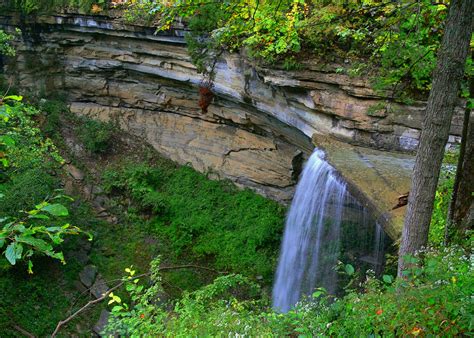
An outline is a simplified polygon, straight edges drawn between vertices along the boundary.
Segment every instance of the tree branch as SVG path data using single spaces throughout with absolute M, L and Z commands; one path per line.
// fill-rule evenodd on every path
M 36 338 L 36 336 L 32 334 L 18 325 L 16 324 L 12 324 L 12 326 L 15 330 L 19 332 L 25 336 L 29 338 Z
M 63 326 L 82 313 L 91 307 L 101 302 L 105 299 L 114 291 L 121 287 L 125 282 L 134 280 L 140 278 L 150 276 L 150 272 L 132 277 L 131 278 L 121 279 L 119 283 L 110 289 L 106 292 L 100 297 L 87 303 L 64 320 L 59 321 L 54 331 L 51 335 L 51 338 L 56 337 L 59 331 Z M 200 269 L 214 272 L 215 273 L 220 274 L 224 273 L 211 268 L 206 267 L 192 264 L 186 265 L 172 266 L 164 267 L 160 267 L 157 271 L 162 271 L 184 269 Z M 31 335 L 30 337 L 35 337 Z

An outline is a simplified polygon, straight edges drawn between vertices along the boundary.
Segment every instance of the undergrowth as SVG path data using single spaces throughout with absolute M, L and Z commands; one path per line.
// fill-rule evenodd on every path
M 80 296 L 73 283 L 80 266 L 75 258 L 67 255 L 77 249 L 78 238 L 69 238 L 63 243 L 53 236 L 53 228 L 42 230 L 38 226 L 44 225 L 50 227 L 54 225 L 53 220 L 45 215 L 38 215 L 35 219 L 25 220 L 25 211 L 37 208 L 40 203 L 61 194 L 60 170 L 63 160 L 54 144 L 38 127 L 42 114 L 40 110 L 21 102 L 21 97 L 13 96 L 18 103 L 13 104 L 8 102 L 0 106 L 0 196 L 0 218 L 18 219 L 18 230 L 14 240 L 19 241 L 17 248 L 21 245 L 25 248 L 25 256 L 28 248 L 36 248 L 43 252 L 50 250 L 50 245 L 47 241 L 49 235 L 55 246 L 59 244 L 66 257 L 66 265 L 62 266 L 51 258 L 44 255 L 33 255 L 28 258 L 34 269 L 27 273 L 27 265 L 21 260 L 12 266 L 1 254 L 0 259 L 0 331 L 3 336 L 18 336 L 18 332 L 14 327 L 20 327 L 36 335 L 43 336 L 51 333 L 55 325 L 67 313 L 71 297 Z M 79 217 L 80 201 L 70 202 L 63 202 L 71 212 L 63 209 L 48 209 L 55 214 L 64 212 L 63 224 L 79 224 L 87 227 L 91 223 L 90 212 Z
M 105 190 L 110 193 L 120 194 L 130 197 L 136 210 L 150 216 L 149 224 L 153 231 L 169 240 L 172 251 L 177 257 L 191 251 L 194 257 L 211 259 L 218 269 L 237 271 L 253 276 L 259 275 L 270 281 L 272 276 L 283 225 L 284 208 L 274 202 L 257 195 L 249 190 L 239 190 L 229 182 L 213 181 L 189 167 L 156 167 L 145 164 L 128 164 L 121 168 L 110 169 L 105 172 L 103 178 Z
M 472 253 L 474 241 L 473 233 L 467 233 L 466 240 L 443 247 L 442 240 L 449 198 L 452 189 L 453 171 L 452 163 L 456 162 L 457 153 L 447 153 L 441 179 L 436 196 L 429 246 L 412 257 L 406 257 L 412 265 L 404 274 L 405 278 L 396 280 L 393 276 L 386 274 L 381 279 L 375 278 L 375 274 L 369 270 L 361 283 L 354 271 L 343 278 L 348 283 L 342 296 L 331 295 L 321 288 L 303 299 L 287 314 L 272 310 L 269 297 L 253 280 L 241 275 L 230 275 L 218 277 L 214 282 L 193 292 L 186 292 L 175 301 L 154 303 L 154 299 L 160 295 L 161 276 L 159 258 L 153 262 L 150 271 L 152 278 L 151 283 L 143 284 L 130 275 L 125 294 L 133 300 L 133 304 L 111 300 L 112 317 L 106 331 L 108 335 L 115 334 L 144 336 L 153 335 L 180 337 L 193 336 L 327 336 L 335 337 L 366 336 L 470 336 L 474 329 L 474 308 L 471 303 L 474 290 L 474 263 Z
M 289 313 L 279 313 L 271 310 L 268 299 L 264 296 L 259 296 L 258 285 L 243 276 L 231 275 L 218 278 L 211 284 L 191 293 L 185 293 L 182 298 L 173 303 L 173 312 L 168 312 L 165 307 L 152 302 L 159 293 L 160 274 L 156 264 L 152 264 L 152 287 L 141 285 L 131 277 L 127 289 L 134 302 L 131 306 L 123 303 L 111 305 L 112 317 L 106 332 L 130 336 L 151 336 L 156 335 L 177 337 L 200 336 L 315 336 L 347 337 L 356 336 L 442 336 L 469 335 L 473 329 L 474 309 L 471 298 L 474 291 L 474 268 L 471 256 L 465 248 L 456 245 L 441 250 L 427 249 L 411 259 L 417 265 L 406 272 L 408 278 L 394 282 L 388 275 L 381 281 L 374 278 L 369 274 L 363 284 L 363 292 L 349 289 L 344 297 L 337 299 L 318 289 L 313 295 L 302 300 Z M 246 297 L 237 291 L 243 287 L 255 290 Z

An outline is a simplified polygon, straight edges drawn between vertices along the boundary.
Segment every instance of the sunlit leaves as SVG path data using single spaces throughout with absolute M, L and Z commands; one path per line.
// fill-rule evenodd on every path
M 15 265 L 20 261 L 27 263 L 27 269 L 29 273 L 33 273 L 33 263 L 30 258 L 39 255 L 48 256 L 65 263 L 63 254 L 55 248 L 64 241 L 64 236 L 76 235 L 82 232 L 80 229 L 67 223 L 59 223 L 58 219 L 70 215 L 67 209 L 61 202 L 71 200 L 59 193 L 56 197 L 37 204 L 32 210 L 26 211 L 16 210 L 7 217 L 0 218 L 0 248 L 7 247 L 2 253 L 11 265 Z M 37 114 L 37 110 L 21 102 L 23 98 L 18 95 L 4 96 L 0 108 L 0 113 L 3 113 L 0 123 L 1 130 L 0 141 L 0 167 L 1 171 L 0 181 L 9 180 L 19 168 L 30 167 L 35 163 L 51 157 L 60 162 L 62 160 L 51 141 L 43 138 L 32 117 Z M 4 197 L 2 203 L 8 203 Z
M 65 264 L 64 256 L 62 252 L 56 251 L 55 247 L 64 241 L 64 236 L 83 233 L 80 229 L 67 223 L 61 226 L 45 226 L 42 222 L 47 222 L 54 221 L 51 217 L 55 218 L 60 217 L 64 217 L 69 214 L 67 208 L 63 205 L 58 203 L 50 204 L 47 200 L 35 206 L 35 209 L 25 212 L 26 216 L 22 218 L 5 217 L 0 220 L 0 226 L 3 226 L 0 231 L 0 249 L 7 243 L 8 244 L 4 253 L 5 257 L 10 264 L 14 265 L 21 260 L 26 260 L 28 265 L 27 269 L 29 273 L 33 273 L 33 264 L 30 258 L 34 255 L 44 255 L 58 260 Z M 87 234 L 90 240 L 91 235 Z

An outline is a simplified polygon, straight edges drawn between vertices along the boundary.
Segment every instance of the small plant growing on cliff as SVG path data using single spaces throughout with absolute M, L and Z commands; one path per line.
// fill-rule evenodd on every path
M 110 148 L 115 128 L 111 122 L 102 122 L 87 118 L 82 121 L 82 125 L 80 128 L 80 139 L 83 143 L 84 147 L 89 151 L 93 153 L 100 154 L 104 153 Z
M 15 50 L 11 44 L 11 42 L 14 38 L 14 36 L 10 34 L 5 33 L 3 30 L 0 30 L 0 55 L 13 56 L 15 55 Z M 17 34 L 21 31 L 17 30 Z

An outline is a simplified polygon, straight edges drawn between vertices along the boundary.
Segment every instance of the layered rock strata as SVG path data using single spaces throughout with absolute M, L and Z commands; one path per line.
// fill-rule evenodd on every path
M 269 197 L 286 202 L 291 199 L 302 162 L 312 148 L 311 137 L 315 135 L 331 136 L 345 143 L 385 150 L 410 152 L 416 149 L 425 103 L 419 102 L 410 106 L 388 102 L 372 90 L 368 79 L 355 78 L 336 72 L 336 67 L 309 61 L 304 63 L 304 70 L 294 71 L 274 70 L 253 65 L 237 54 L 226 55 L 218 62 L 214 88 L 215 97 L 205 114 L 198 106 L 199 97 L 197 88 L 203 79 L 188 57 L 180 29 L 161 35 L 155 35 L 153 29 L 126 25 L 111 17 L 68 15 L 64 14 L 19 20 L 12 17 L 0 17 L 0 26 L 8 30 L 19 25 L 23 31 L 16 59 L 4 59 L 6 75 L 20 88 L 44 95 L 64 94 L 70 103 L 71 111 L 77 114 L 116 122 L 126 131 L 142 137 L 164 155 L 182 164 L 189 163 L 199 171 L 210 172 L 213 176 L 230 179 L 240 185 L 250 187 Z M 460 132 L 462 116 L 459 111 L 454 117 L 450 141 L 455 142 Z

